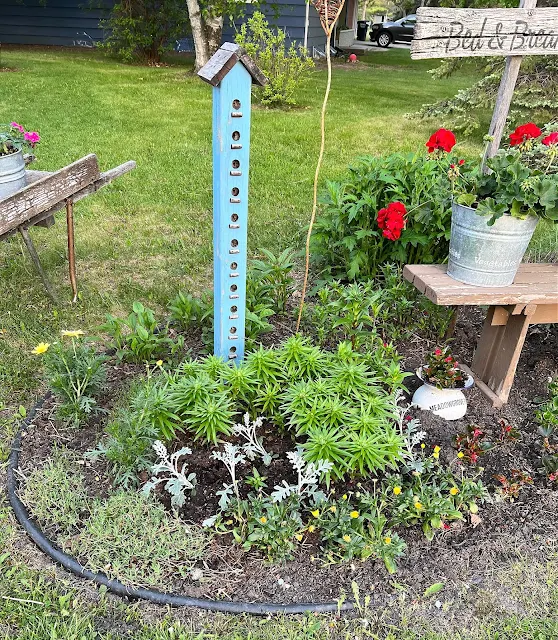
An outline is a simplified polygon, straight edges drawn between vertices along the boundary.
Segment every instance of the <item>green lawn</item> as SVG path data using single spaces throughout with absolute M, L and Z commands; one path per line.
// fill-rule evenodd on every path
M 52 230 L 35 229 L 31 232 L 63 305 L 56 309 L 49 302 L 18 237 L 0 246 L 0 402 L 29 404 L 41 378 L 30 349 L 39 341 L 53 339 L 60 329 L 82 328 L 91 332 L 107 311 L 124 314 L 136 298 L 161 309 L 179 288 L 199 291 L 211 282 L 211 89 L 192 74 L 189 60 L 161 68 L 130 67 L 105 59 L 93 52 L 32 49 L 2 49 L 0 67 L 14 67 L 15 73 L 0 73 L 0 121 L 16 120 L 40 131 L 44 141 L 38 150 L 37 169 L 54 170 L 90 152 L 97 153 L 103 170 L 133 158 L 138 164 L 136 171 L 75 206 L 80 301 L 72 306 L 69 302 L 63 216 Z M 20 541 L 6 504 L 0 500 L 0 637 L 21 640 L 124 638 L 163 640 L 237 640 L 355 638 L 375 638 L 379 640 L 549 640 L 558 637 L 555 615 L 530 608 L 528 596 L 522 620 L 481 618 L 459 636 L 442 630 L 415 632 L 408 616 L 412 607 L 395 582 L 393 613 L 361 612 L 367 623 L 310 617 L 285 620 L 232 619 L 179 612 L 168 613 L 141 605 L 128 606 L 81 583 L 76 591 L 48 571 L 38 571 L 40 553 Z M 424 102 L 452 95 L 475 79 L 464 72 L 444 82 L 433 82 L 427 72 L 433 63 L 410 61 L 408 50 L 394 50 L 366 55 L 358 66 L 336 65 L 328 121 L 329 140 L 322 179 L 335 177 L 358 154 L 422 149 L 429 134 L 440 124 L 404 119 Z M 254 109 L 250 206 L 250 249 L 300 247 L 311 206 L 312 181 L 319 142 L 319 112 L 325 78 L 324 68 L 317 69 L 303 91 L 300 108 L 285 111 Z M 2 485 L 8 443 L 15 425 L 7 410 L 0 424 L 0 481 Z M 557 236 L 541 230 L 535 249 L 543 256 Z M 480 152 L 481 133 L 460 145 L 464 155 Z M 558 597 L 555 582 L 540 579 L 554 610 Z M 429 619 L 427 606 L 420 619 Z
M 19 238 L 0 244 L 0 357 L 0 400 L 20 399 L 37 384 L 35 362 L 27 354 L 38 340 L 48 340 L 62 328 L 92 329 L 107 312 L 122 313 L 138 298 L 152 305 L 165 305 L 180 287 L 197 291 L 209 284 L 211 264 L 211 88 L 193 75 L 189 59 L 165 68 L 130 67 L 108 60 L 93 52 L 32 49 L 2 51 L 1 67 L 14 67 L 17 73 L 0 73 L 0 121 L 16 120 L 40 131 L 42 138 L 35 169 L 54 170 L 90 152 L 96 152 L 103 170 L 134 158 L 138 169 L 76 206 L 76 242 L 80 296 L 79 305 L 70 306 L 65 255 L 65 226 L 63 214 L 54 228 L 31 230 L 42 260 L 65 305 L 55 310 L 48 302 Z M 442 83 L 431 80 L 426 71 L 436 62 L 411 62 L 408 50 L 370 53 L 359 66 L 336 65 L 328 121 L 329 141 L 324 163 L 323 180 L 337 176 L 359 154 L 421 149 L 436 124 L 404 119 L 403 114 L 417 110 L 423 102 L 451 95 L 474 79 L 462 74 Z M 252 252 L 261 247 L 300 247 L 311 207 L 312 184 L 319 144 L 319 114 L 325 78 L 323 67 L 313 73 L 302 94 L 300 108 L 289 110 L 255 109 L 253 114 L 249 237 Z M 463 153 L 473 153 L 479 150 L 479 139 L 462 143 Z

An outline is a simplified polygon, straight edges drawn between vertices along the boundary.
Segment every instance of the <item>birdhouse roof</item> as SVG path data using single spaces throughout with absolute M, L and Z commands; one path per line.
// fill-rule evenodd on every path
M 267 83 L 267 79 L 251 57 L 238 45 L 228 42 L 223 44 L 220 48 L 198 72 L 199 77 L 213 86 L 218 86 L 223 79 L 228 73 L 238 62 L 242 63 L 251 76 L 254 84 L 263 86 Z

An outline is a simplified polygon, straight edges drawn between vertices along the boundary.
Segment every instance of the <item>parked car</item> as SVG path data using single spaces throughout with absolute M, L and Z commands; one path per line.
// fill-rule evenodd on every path
M 370 39 L 377 42 L 380 47 L 388 47 L 394 42 L 411 42 L 413 36 L 416 23 L 416 15 L 412 14 L 404 17 L 396 21 L 389 21 L 373 25 L 370 34 Z

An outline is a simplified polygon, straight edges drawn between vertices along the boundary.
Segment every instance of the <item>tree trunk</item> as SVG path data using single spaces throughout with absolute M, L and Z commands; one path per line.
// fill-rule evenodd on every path
M 366 16 L 367 10 L 368 0 L 364 0 L 362 10 L 362 20 L 366 20 Z
M 210 56 L 208 40 L 198 0 L 186 0 L 188 9 L 195 49 L 195 67 L 196 71 L 208 62 Z
M 205 19 L 205 31 L 207 39 L 209 56 L 213 55 L 219 48 L 221 44 L 223 28 L 223 16 L 214 16 Z

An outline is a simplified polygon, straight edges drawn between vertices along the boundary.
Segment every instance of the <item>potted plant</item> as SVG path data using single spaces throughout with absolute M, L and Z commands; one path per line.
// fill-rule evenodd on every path
M 456 420 L 461 418 L 466 414 L 467 402 L 462 390 L 470 388 L 474 383 L 474 379 L 458 367 L 458 363 L 447 348 L 442 349 L 438 348 L 428 355 L 426 364 L 417 369 L 416 375 L 424 383 L 413 395 L 412 402 L 423 410 L 429 410 L 433 413 L 447 420 Z
M 356 33 L 355 29 L 350 29 L 346 23 L 339 29 L 338 36 L 338 46 L 341 48 L 350 48 L 353 44 L 356 37 Z
M 556 162 L 558 155 L 558 132 L 543 133 L 533 122 L 518 127 L 511 135 L 509 147 L 501 150 L 484 165 L 468 165 L 463 160 L 449 166 L 448 173 L 453 185 L 454 195 L 448 266 L 447 274 L 464 283 L 488 287 L 508 286 L 512 283 L 540 218 L 558 222 L 558 176 Z M 440 153 L 449 152 L 455 143 L 455 138 L 451 132 L 441 129 L 430 139 L 429 151 Z
M 25 163 L 23 152 L 32 150 L 40 140 L 40 136 L 35 132 L 27 132 L 24 127 L 16 122 L 4 125 L 0 124 L 0 199 L 5 198 L 25 186 Z

